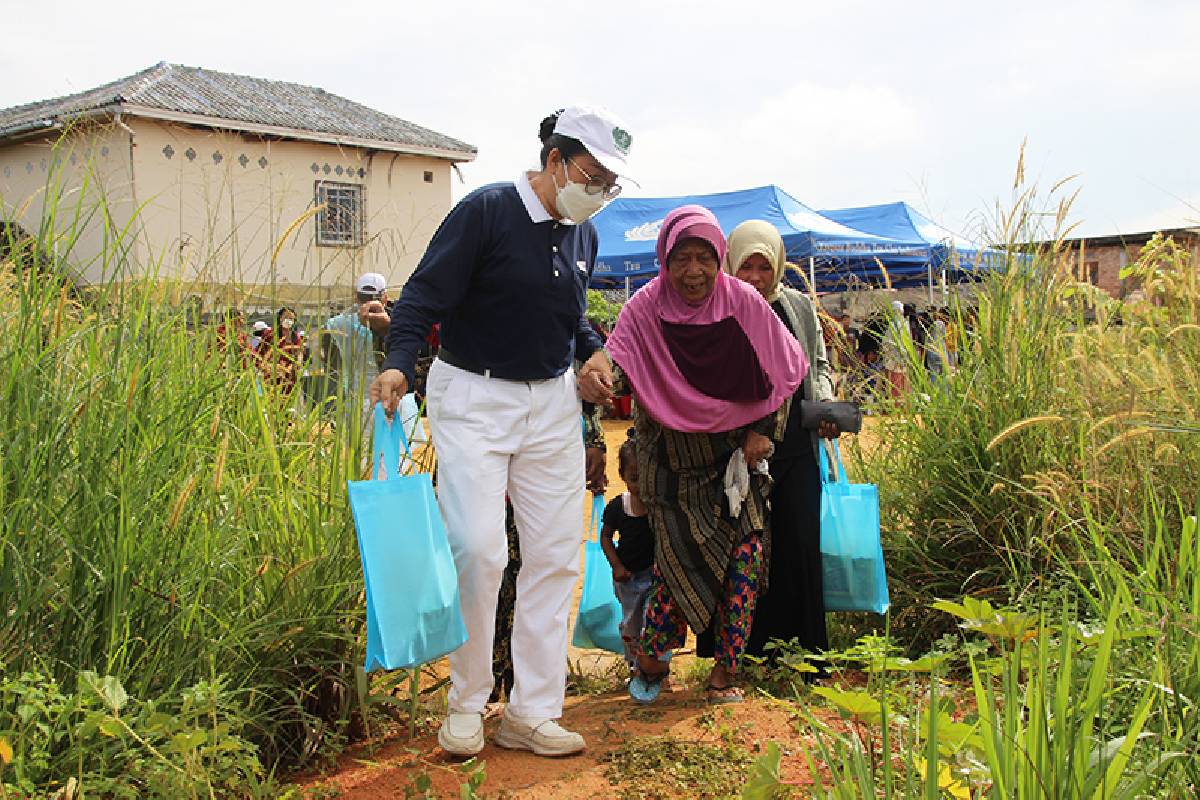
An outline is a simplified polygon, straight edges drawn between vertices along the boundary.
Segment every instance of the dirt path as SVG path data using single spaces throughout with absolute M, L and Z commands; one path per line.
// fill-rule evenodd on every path
M 772 740 L 783 747 L 783 780 L 801 787 L 810 783 L 802 751 L 807 745 L 786 707 L 766 698 L 753 698 L 736 706 L 708 707 L 697 690 L 688 687 L 665 694 L 653 707 L 636 706 L 622 693 L 569 698 L 564 713 L 564 725 L 583 734 L 589 744 L 585 754 L 562 759 L 544 759 L 527 752 L 505 750 L 490 743 L 499 720 L 489 720 L 484 727 L 489 742 L 477 759 L 485 764 L 486 777 L 478 796 L 492 798 L 526 798 L 530 800 L 566 800 L 576 798 L 617 798 L 634 787 L 632 783 L 613 783 L 609 776 L 617 777 L 608 758 L 636 737 L 667 737 L 680 742 L 707 744 L 714 752 L 733 741 L 753 757 Z M 416 786 L 421 775 L 429 777 L 435 797 L 459 797 L 464 778 L 460 760 L 446 757 L 437 745 L 434 728 L 410 743 L 402 735 L 373 751 L 361 746 L 342 757 L 331 776 L 301 783 L 314 797 L 336 797 L 351 800 L 379 800 L 405 797 L 405 790 Z M 700 796 L 676 793 L 678 797 Z

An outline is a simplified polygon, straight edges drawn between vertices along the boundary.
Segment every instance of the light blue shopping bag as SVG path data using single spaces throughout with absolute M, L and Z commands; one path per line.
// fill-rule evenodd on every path
M 349 481 L 348 486 L 363 567 L 367 610 L 367 649 L 365 670 L 409 668 L 434 660 L 460 647 L 468 638 L 460 607 L 457 574 L 429 473 L 401 475 L 399 445 L 402 441 L 411 462 L 411 452 L 399 419 L 389 424 L 380 403 L 375 409 L 373 478 L 383 461 L 384 475 L 381 480 Z
M 827 611 L 866 611 L 882 614 L 886 613 L 890 605 L 880 533 L 879 501 L 877 487 L 871 484 L 852 484 L 848 482 L 836 440 L 826 446 L 826 458 L 819 459 L 822 482 L 821 509 L 821 549 L 824 604 Z M 830 475 L 831 467 L 837 474 Z
M 594 498 L 591 519 L 591 533 L 585 544 L 584 574 L 582 592 L 572 640 L 573 646 L 583 649 L 601 649 L 624 655 L 624 646 L 620 631 L 622 613 L 620 604 L 615 594 L 611 567 L 601 547 L 598 534 L 605 503 L 603 496 L 597 494 Z

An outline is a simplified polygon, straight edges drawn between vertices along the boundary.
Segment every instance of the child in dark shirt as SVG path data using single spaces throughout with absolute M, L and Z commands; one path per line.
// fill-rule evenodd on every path
M 618 454 L 618 471 L 629 490 L 608 504 L 604 512 L 600 538 L 601 546 L 612 568 L 615 594 L 622 607 L 621 633 L 625 648 L 625 658 L 632 671 L 636 671 L 638 650 L 644 624 L 645 603 L 649 593 L 654 556 L 654 536 L 649 524 L 646 507 L 640 498 L 635 446 L 632 434 L 621 447 Z M 613 538 L 615 533 L 619 537 L 615 545 Z

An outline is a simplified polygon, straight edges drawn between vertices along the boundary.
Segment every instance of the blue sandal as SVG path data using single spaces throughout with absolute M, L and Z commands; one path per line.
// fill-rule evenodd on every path
M 629 695 L 636 702 L 640 704 L 650 704 L 656 701 L 661 694 L 663 681 L 670 675 L 669 663 L 671 656 L 669 652 L 663 660 L 664 667 L 661 671 L 648 675 L 639 668 L 638 673 L 630 681 L 628 688 Z

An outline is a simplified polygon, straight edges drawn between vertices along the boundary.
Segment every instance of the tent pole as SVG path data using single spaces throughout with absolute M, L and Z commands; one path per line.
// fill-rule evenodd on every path
M 948 305 L 948 294 L 947 273 L 946 269 L 943 268 L 941 272 L 941 283 L 942 305 L 944 306 Z
M 928 301 L 930 306 L 932 306 L 934 301 L 933 286 L 933 274 L 932 261 L 927 262 L 928 286 Z
M 627 274 L 624 279 L 624 299 L 627 304 L 630 298 L 630 292 L 631 280 Z
M 815 283 L 815 260 L 813 256 L 809 256 L 809 270 L 810 290 L 814 303 L 817 301 L 817 293 Z

